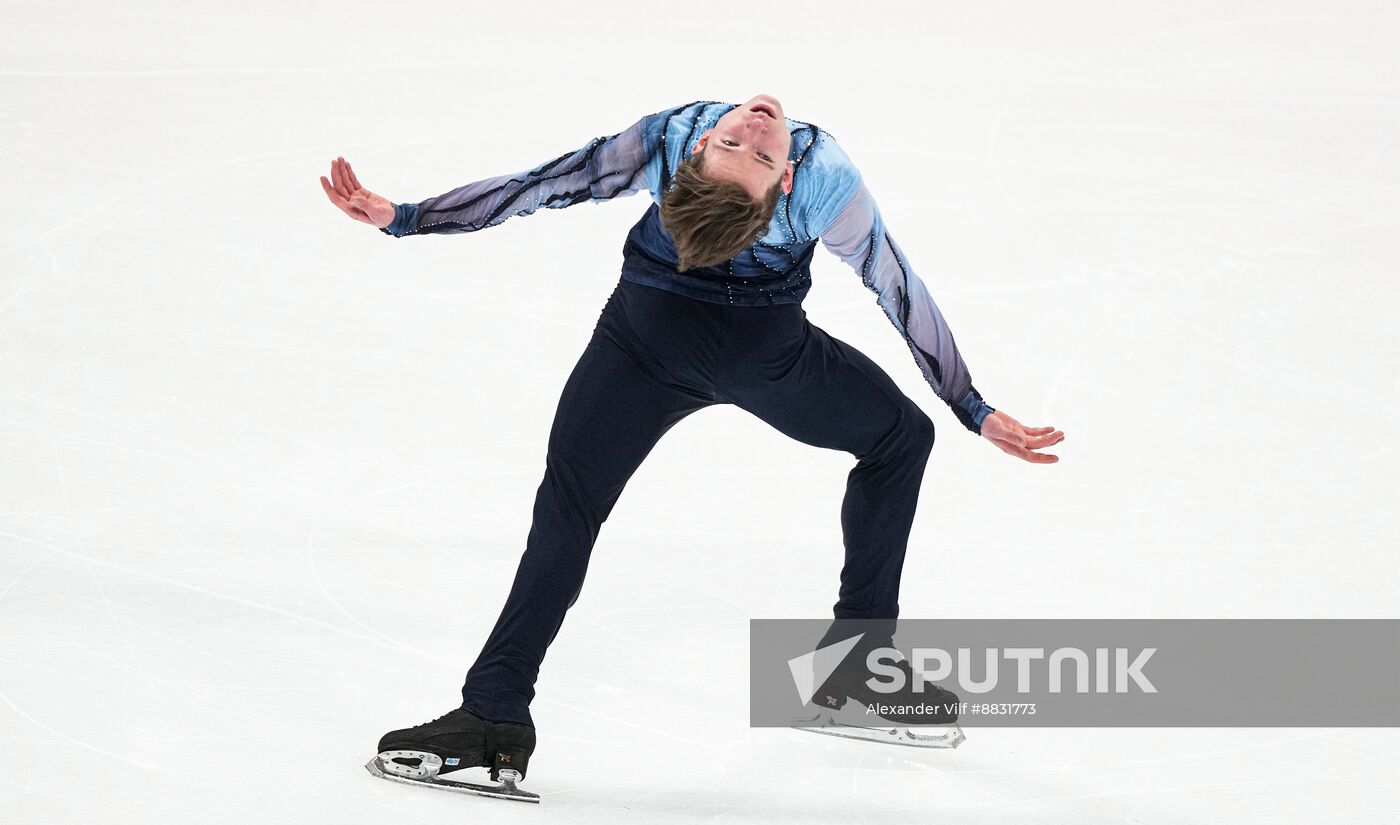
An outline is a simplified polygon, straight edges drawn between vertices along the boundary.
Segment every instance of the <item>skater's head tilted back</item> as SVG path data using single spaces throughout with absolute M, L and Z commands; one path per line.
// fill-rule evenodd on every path
M 679 254 L 679 270 L 710 266 L 729 260 L 761 238 L 766 232 L 780 196 L 792 190 L 793 166 L 787 159 L 791 143 L 780 102 L 769 95 L 758 95 L 723 115 L 713 127 L 700 136 L 689 157 L 681 163 L 660 203 L 660 217 Z

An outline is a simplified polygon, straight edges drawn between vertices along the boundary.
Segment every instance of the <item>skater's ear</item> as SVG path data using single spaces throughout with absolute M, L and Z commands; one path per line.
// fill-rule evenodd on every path
M 703 150 L 714 130 L 711 128 L 702 134 L 698 139 L 696 144 L 692 147 L 691 154 L 694 155 L 699 153 Z

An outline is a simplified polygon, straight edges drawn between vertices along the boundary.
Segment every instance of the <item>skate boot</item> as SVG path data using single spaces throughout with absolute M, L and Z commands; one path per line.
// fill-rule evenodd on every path
M 380 739 L 378 755 L 365 766 L 372 774 L 391 780 L 495 797 L 538 802 L 539 795 L 520 790 L 516 784 L 524 779 L 536 741 L 535 730 L 530 726 L 484 720 L 464 708 L 459 708 L 428 723 L 387 733 Z M 440 774 L 475 767 L 490 768 L 490 779 L 501 784 L 493 785 L 443 778 Z
M 966 738 L 957 722 L 960 699 L 951 691 L 923 681 L 921 675 L 914 672 L 909 662 L 903 659 L 885 663 L 902 672 L 902 684 L 898 690 L 886 691 L 870 685 L 872 678 L 881 686 L 890 684 L 890 677 L 867 670 L 862 657 L 848 657 L 815 693 L 806 708 L 811 715 L 795 721 L 795 726 L 816 733 L 925 748 L 956 748 Z

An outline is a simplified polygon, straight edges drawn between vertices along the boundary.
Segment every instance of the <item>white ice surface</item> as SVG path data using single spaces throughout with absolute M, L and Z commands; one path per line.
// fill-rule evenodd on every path
M 541 808 L 419 791 L 372 779 L 361 768 L 381 732 L 444 713 L 501 605 L 525 537 L 556 397 L 616 280 L 623 234 L 646 206 L 646 196 L 540 214 L 474 235 L 390 239 L 334 210 L 316 180 L 343 154 L 370 190 L 414 202 L 484 176 L 524 169 L 674 103 L 769 93 L 836 136 L 863 171 L 896 237 L 940 304 L 987 399 L 1024 421 L 1066 430 L 1059 466 L 1024 465 L 968 434 L 934 396 L 858 277 L 820 250 L 807 309 L 812 321 L 872 355 L 934 418 L 939 432 L 904 576 L 906 617 L 1395 617 L 1400 610 L 1397 552 L 1397 277 L 1400 273 L 1400 13 L 1389 3 L 902 4 L 78 2 L 0 2 L 0 793 L 0 818 L 13 823 L 569 822 L 1014 823 L 1391 823 L 1400 819 L 1400 733 L 1395 730 L 973 730 L 961 750 L 926 753 L 747 727 L 747 619 L 827 615 L 842 552 L 837 511 L 850 456 L 801 446 L 733 408 L 704 410 L 671 431 L 638 473 L 603 530 L 586 588 L 545 664 L 534 709 L 542 742 L 525 786 L 545 796 Z

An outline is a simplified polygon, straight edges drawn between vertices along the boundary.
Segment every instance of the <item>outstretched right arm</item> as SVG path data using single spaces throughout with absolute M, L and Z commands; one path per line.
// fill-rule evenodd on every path
M 416 203 L 395 203 L 392 222 L 380 230 L 397 238 L 407 235 L 472 232 L 502 223 L 510 217 L 528 215 L 540 208 L 563 208 L 586 201 L 600 201 L 634 193 L 647 187 L 645 168 L 649 157 L 644 140 L 644 118 L 616 135 L 595 138 L 580 148 L 522 172 L 489 178 L 466 184 L 444 194 Z

